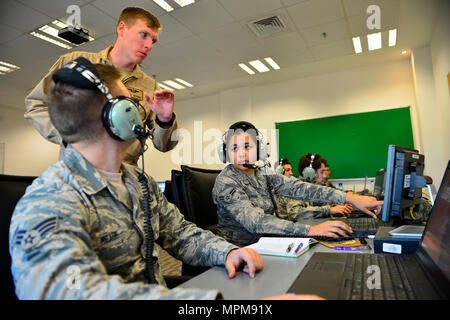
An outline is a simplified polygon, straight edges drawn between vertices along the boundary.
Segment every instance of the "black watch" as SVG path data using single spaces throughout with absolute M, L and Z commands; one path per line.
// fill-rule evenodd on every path
M 175 115 L 176 114 L 172 113 L 172 119 L 171 117 L 170 121 L 166 122 L 160 121 L 156 115 L 155 119 L 156 123 L 161 127 L 171 127 L 173 124 L 175 119 Z

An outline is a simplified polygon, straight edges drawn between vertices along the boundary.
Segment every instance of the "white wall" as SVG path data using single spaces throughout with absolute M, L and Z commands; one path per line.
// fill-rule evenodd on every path
M 17 109 L 0 106 L 0 143 L 5 143 L 5 154 L 4 173 L 14 175 L 24 175 L 37 176 L 47 168 L 51 164 L 57 161 L 58 157 L 58 146 L 46 141 L 40 135 L 23 116 L 24 111 Z

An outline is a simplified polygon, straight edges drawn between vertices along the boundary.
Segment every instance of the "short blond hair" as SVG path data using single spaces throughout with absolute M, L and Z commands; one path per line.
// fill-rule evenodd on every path
M 162 27 L 157 17 L 150 12 L 142 8 L 138 7 L 126 7 L 121 13 L 117 25 L 122 21 L 129 27 L 133 25 L 137 21 L 135 20 L 140 18 L 145 20 L 149 28 L 160 31 Z

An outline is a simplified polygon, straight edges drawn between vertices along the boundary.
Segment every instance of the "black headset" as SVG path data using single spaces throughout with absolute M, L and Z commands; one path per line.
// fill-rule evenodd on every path
M 102 112 L 102 122 L 106 130 L 112 138 L 121 141 L 145 138 L 151 135 L 150 131 L 145 129 L 143 123 L 140 113 L 140 107 L 146 112 L 137 99 L 121 96 L 114 98 L 110 93 L 107 87 L 100 78 L 95 68 L 89 60 L 83 57 L 80 57 L 66 64 L 60 69 L 55 72 L 52 77 L 55 82 L 62 81 L 79 88 L 91 89 L 96 88 L 102 92 L 107 100 Z
M 313 164 L 314 160 L 316 160 L 321 156 L 317 153 L 308 153 L 307 156 L 308 159 L 310 159 L 310 163 L 309 166 L 305 167 L 302 172 L 302 176 L 307 180 L 305 181 L 311 181 L 315 178 L 316 174 L 316 170 L 313 168 Z
M 227 147 L 227 137 L 240 129 L 243 132 L 245 132 L 252 129 L 255 133 L 256 142 L 257 146 L 257 160 L 263 161 L 268 158 L 267 148 L 267 144 L 264 140 L 260 131 L 252 124 L 248 122 L 244 121 L 240 121 L 231 125 L 227 131 L 222 135 L 222 143 L 218 147 L 218 155 L 220 160 L 224 163 L 228 162 Z

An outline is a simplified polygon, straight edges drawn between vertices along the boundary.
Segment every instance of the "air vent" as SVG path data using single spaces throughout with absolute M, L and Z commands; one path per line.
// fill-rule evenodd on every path
M 265 37 L 277 33 L 287 30 L 287 25 L 283 18 L 279 15 L 275 15 L 261 19 L 255 20 L 248 23 L 249 28 L 259 37 Z

